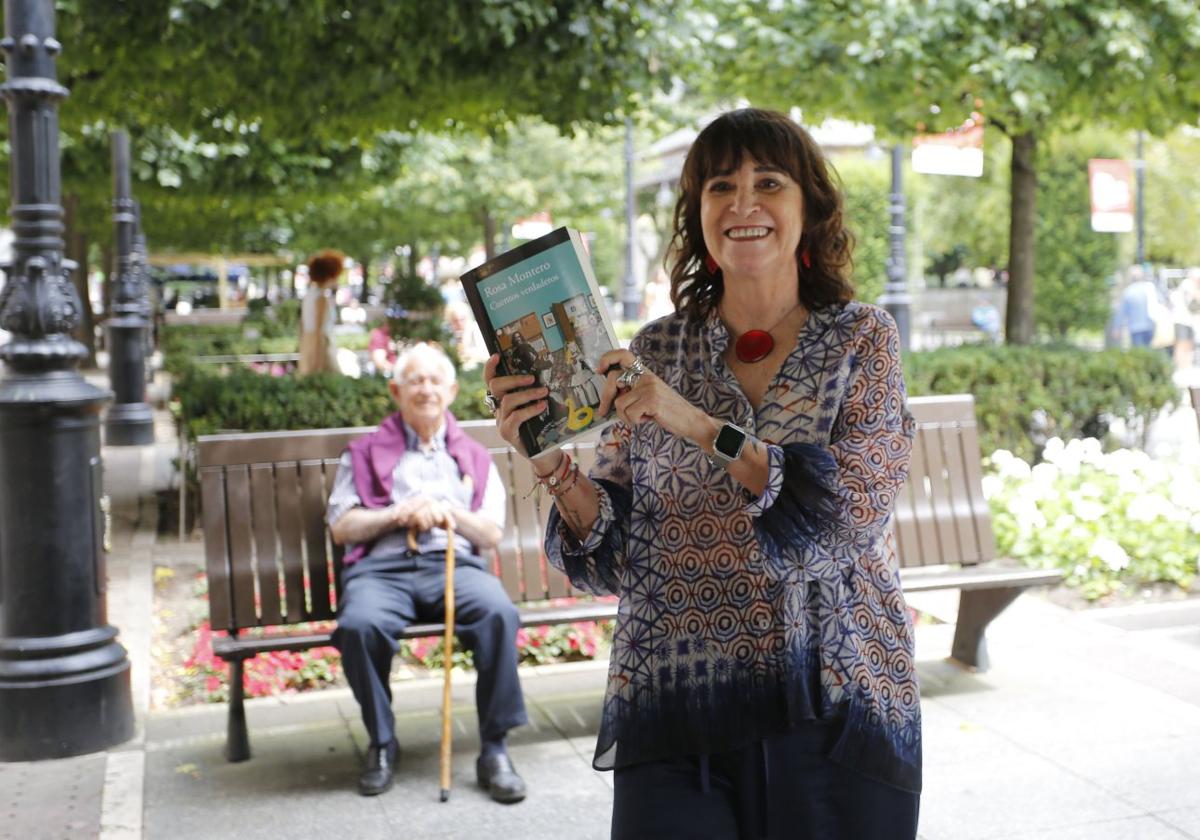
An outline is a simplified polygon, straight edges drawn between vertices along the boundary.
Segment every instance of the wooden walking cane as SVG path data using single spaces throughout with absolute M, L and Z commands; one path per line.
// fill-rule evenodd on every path
M 446 529 L 448 542 L 446 550 L 446 584 L 445 588 L 444 675 L 442 711 L 442 728 L 440 758 L 440 802 L 447 802 L 450 792 L 452 732 L 451 696 L 452 662 L 455 617 L 455 602 L 454 585 L 455 565 L 454 530 L 452 526 Z
M 444 614 L 445 629 L 443 642 L 444 656 L 444 676 L 442 706 L 442 719 L 440 753 L 440 802 L 447 802 L 450 794 L 452 742 L 451 690 L 452 678 L 452 663 L 455 615 L 454 580 L 455 565 L 454 532 L 453 526 L 446 529 L 448 542 L 445 555 L 446 575 Z M 410 529 L 408 535 L 409 548 L 415 553 L 418 549 L 414 532 Z

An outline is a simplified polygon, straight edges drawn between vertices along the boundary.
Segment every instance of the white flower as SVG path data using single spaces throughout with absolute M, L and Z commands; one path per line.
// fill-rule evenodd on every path
M 982 477 L 982 489 L 985 498 L 989 500 L 995 498 L 1002 493 L 1004 485 L 1002 479 L 995 475 L 987 474 Z
M 1097 558 L 1113 571 L 1120 571 L 1127 568 L 1130 563 L 1130 557 L 1118 543 L 1108 537 L 1098 537 L 1092 544 L 1089 551 L 1089 556 Z
M 1080 495 L 1073 495 L 1071 500 L 1073 509 L 1076 516 L 1081 520 L 1085 522 L 1089 522 L 1096 521 L 1103 517 L 1106 512 L 1106 507 L 1101 503 L 1085 498 Z
M 998 474 L 1001 478 L 1010 479 L 1014 479 L 1020 481 L 1027 481 L 1031 475 L 1031 468 L 1026 462 L 1019 458 L 1012 457 L 998 465 Z
M 1131 520 L 1138 522 L 1150 522 L 1160 517 L 1171 518 L 1175 511 L 1174 506 L 1160 494 L 1146 493 L 1135 496 L 1130 502 L 1126 509 L 1126 516 Z
M 1057 436 L 1051 438 L 1047 441 L 1043 451 L 1043 460 L 1053 463 L 1063 454 L 1065 448 L 1063 440 Z
M 1061 513 L 1056 519 L 1054 523 L 1054 529 L 1062 531 L 1069 531 L 1076 523 L 1076 517 L 1068 513 Z
M 1093 499 L 1100 498 L 1104 495 L 1103 491 L 1099 486 L 1094 483 L 1089 481 L 1085 481 L 1078 487 L 1078 494 L 1082 497 Z
M 1011 513 L 1014 517 L 1020 530 L 1026 532 L 1046 527 L 1046 520 L 1037 505 L 1036 501 L 1027 494 L 1021 494 L 1012 500 L 1009 507 Z
M 1059 477 L 1059 468 L 1053 463 L 1049 462 L 1046 462 L 1035 465 L 1031 470 L 1031 478 L 1034 484 L 1038 485 L 1043 488 L 1048 488 L 1053 486 Z

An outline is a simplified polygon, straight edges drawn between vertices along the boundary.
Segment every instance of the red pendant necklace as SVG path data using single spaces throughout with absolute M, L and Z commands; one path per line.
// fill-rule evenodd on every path
M 737 338 L 734 347 L 736 357 L 740 362 L 749 364 L 761 361 L 771 354 L 776 343 L 771 333 L 801 305 L 797 304 L 780 318 L 769 330 L 753 329 L 747 331 Z

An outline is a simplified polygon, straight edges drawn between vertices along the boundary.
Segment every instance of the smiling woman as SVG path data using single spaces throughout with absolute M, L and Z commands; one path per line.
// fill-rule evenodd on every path
M 849 276 L 851 239 L 842 224 L 842 198 L 819 148 L 801 127 L 776 112 L 743 110 L 722 115 L 700 133 L 684 164 L 673 239 L 672 298 L 676 311 L 641 328 L 628 349 L 609 352 L 598 361 L 608 380 L 597 413 L 615 412 L 586 479 L 559 451 L 533 458 L 532 468 L 551 488 L 554 504 L 546 529 L 546 555 L 581 588 L 622 597 L 594 766 L 615 771 L 612 837 L 759 837 L 810 840 L 913 840 L 921 776 L 920 710 L 914 673 L 912 629 L 887 532 L 894 498 L 906 479 L 914 425 L 906 410 L 896 325 L 882 309 L 854 302 Z M 484 367 L 501 434 L 514 443 L 516 425 L 538 407 L 517 376 L 497 376 L 495 356 Z

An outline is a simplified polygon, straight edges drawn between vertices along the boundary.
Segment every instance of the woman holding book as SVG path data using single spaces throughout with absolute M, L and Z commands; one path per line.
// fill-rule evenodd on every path
M 686 157 L 675 214 L 671 295 L 675 313 L 645 325 L 628 348 L 601 358 L 609 377 L 600 410 L 614 409 L 620 421 L 605 429 L 595 466 L 585 478 L 561 450 L 539 455 L 532 465 L 555 500 L 544 545 L 550 560 L 582 588 L 621 595 L 595 767 L 615 770 L 612 837 L 810 838 L 824 840 L 912 840 L 916 835 L 921 769 L 920 715 L 911 621 L 901 590 L 889 527 L 893 499 L 905 481 L 912 438 L 895 325 L 885 311 L 854 301 L 849 278 L 852 238 L 843 225 L 841 195 L 818 146 L 804 130 L 781 114 L 747 108 L 724 114 L 702 131 Z M 496 376 L 496 357 L 484 369 L 504 438 L 521 450 L 517 427 L 543 410 L 546 391 L 526 376 Z

